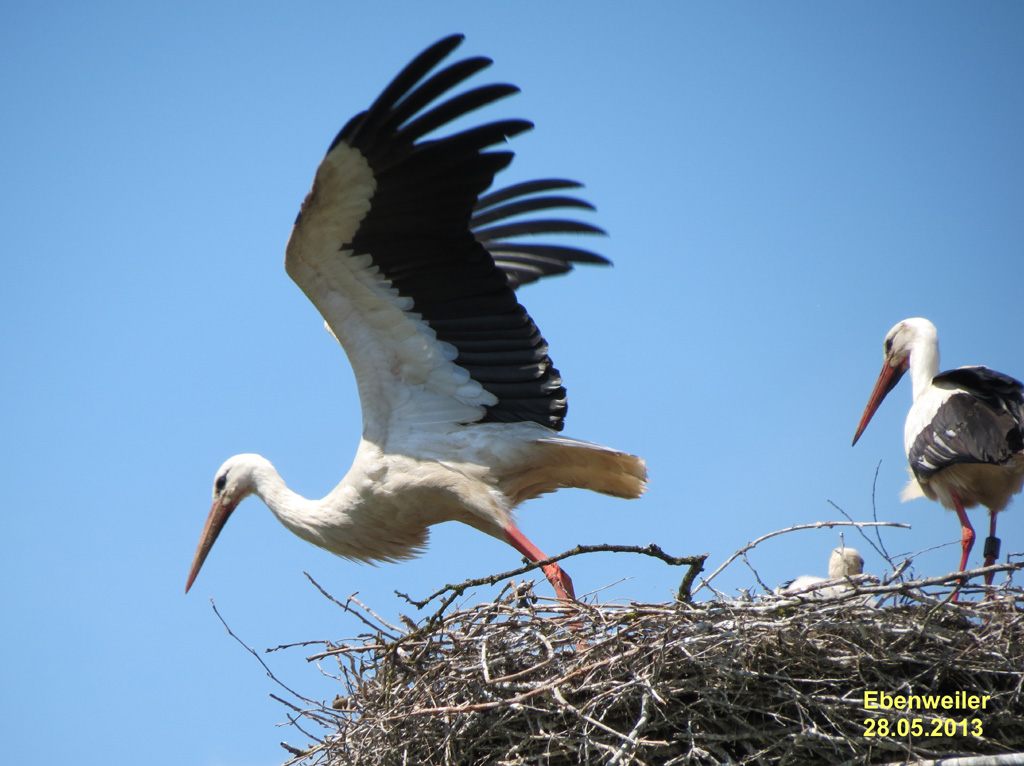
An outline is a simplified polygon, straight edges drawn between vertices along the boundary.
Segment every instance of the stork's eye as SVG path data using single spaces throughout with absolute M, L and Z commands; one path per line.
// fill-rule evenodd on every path
M 885 351 L 887 355 L 891 352 L 893 344 L 893 338 L 886 338 L 885 343 Z
M 220 476 L 216 479 L 215 486 L 216 490 L 219 492 L 223 491 L 226 485 L 227 477 L 226 473 Z

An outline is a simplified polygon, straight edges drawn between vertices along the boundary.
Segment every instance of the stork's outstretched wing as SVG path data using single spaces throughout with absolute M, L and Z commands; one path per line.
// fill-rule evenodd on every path
M 563 220 L 507 222 L 509 217 L 551 208 L 590 207 L 574 197 L 540 195 L 578 185 L 564 181 L 537 181 L 480 197 L 513 156 L 510 152 L 486 150 L 533 126 L 523 120 L 501 120 L 433 139 L 425 138 L 434 130 L 518 90 L 512 85 L 488 85 L 465 91 L 433 107 L 429 105 L 491 63 L 487 58 L 469 58 L 429 74 L 463 39 L 457 35 L 437 42 L 408 65 L 366 111 L 353 118 L 332 142 L 300 212 L 287 248 L 286 270 L 316 306 L 348 354 L 355 373 L 363 407 L 364 437 L 375 441 L 409 425 L 531 421 L 560 431 L 566 409 L 565 388 L 547 353 L 547 344 L 513 292 L 515 285 L 571 269 L 571 262 L 607 262 L 595 254 L 562 246 L 519 243 L 518 236 L 539 233 L 601 233 L 587 224 Z

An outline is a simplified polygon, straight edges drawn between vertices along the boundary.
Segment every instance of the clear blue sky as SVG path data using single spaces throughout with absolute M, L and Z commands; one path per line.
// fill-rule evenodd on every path
M 424 595 L 440 585 L 517 566 L 515 551 L 466 527 L 436 527 L 428 554 L 412 563 L 374 567 L 339 560 L 292 537 L 256 499 L 240 506 L 187 598 L 182 592 L 219 463 L 236 452 L 259 451 L 304 495 L 324 495 L 347 470 L 359 436 L 359 410 L 347 361 L 282 267 L 284 243 L 317 164 L 339 127 L 424 46 L 454 31 L 468 35 L 459 54 L 491 56 L 497 63 L 476 82 L 515 82 L 524 92 L 479 117 L 527 117 L 538 127 L 512 144 L 517 156 L 504 181 L 555 175 L 581 180 L 610 238 L 595 244 L 616 263 L 523 289 L 521 298 L 545 334 L 571 394 L 566 433 L 646 456 L 651 491 L 633 503 L 568 490 L 525 505 L 520 526 L 543 550 L 555 553 L 579 543 L 659 544 L 676 555 L 708 553 L 710 570 L 750 539 L 793 524 L 840 518 L 828 500 L 869 521 L 876 464 L 878 517 L 914 525 L 884 536 L 896 555 L 954 543 L 915 560 L 921 575 L 951 572 L 958 559 L 956 518 L 929 501 L 898 502 L 905 475 L 901 433 L 911 387 L 894 390 L 855 449 L 849 442 L 878 370 L 884 333 L 900 318 L 926 315 L 939 327 L 944 367 L 981 363 L 1024 378 L 1024 6 L 1019 3 L 339 3 L 341 2 L 6 3 L 0 13 L 0 140 L 6 152 L 0 187 L 4 531 L 2 556 L 4 757 L 9 763 L 275 764 L 286 759 L 277 742 L 306 743 L 268 693 L 278 691 L 214 618 L 208 596 L 244 641 L 260 650 L 293 641 L 352 637 L 362 629 L 308 585 L 303 569 L 339 598 L 354 592 L 387 617 L 410 612 L 391 591 Z M 602 599 L 667 600 L 681 573 L 635 557 L 604 555 L 567 563 L 581 594 L 620 581 Z M 768 584 L 824 570 L 836 531 L 793 534 L 758 547 L 748 558 Z M 267 658 L 283 681 L 313 697 L 337 692 L 298 651 Z M 1004 552 L 1024 550 L 1024 513 L 1019 505 L 1001 518 Z M 756 585 L 751 571 L 736 563 L 715 584 L 729 593 Z M 875 572 L 880 558 L 848 533 Z

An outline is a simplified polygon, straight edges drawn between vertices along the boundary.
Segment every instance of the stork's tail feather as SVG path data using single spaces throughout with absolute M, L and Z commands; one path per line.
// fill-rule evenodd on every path
M 638 498 L 646 490 L 647 472 L 644 460 L 639 457 L 594 444 L 562 437 L 553 437 L 536 442 L 530 469 L 506 478 L 505 493 L 512 498 L 514 505 L 547 492 L 566 487 L 580 488 L 627 499 Z

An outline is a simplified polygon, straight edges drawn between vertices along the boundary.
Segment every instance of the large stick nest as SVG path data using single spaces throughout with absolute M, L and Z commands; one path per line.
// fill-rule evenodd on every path
M 338 604 L 358 616 L 368 628 L 364 635 L 338 643 L 326 642 L 312 658 L 341 685 L 334 702 L 291 704 L 290 722 L 315 742 L 302 752 L 285 744 L 295 757 L 288 763 L 318 766 L 410 764 L 448 766 L 476 764 L 725 764 L 898 763 L 953 755 L 1010 753 L 1024 750 L 1024 591 L 1007 584 L 950 602 L 952 577 L 872 586 L 860 575 L 832 596 L 764 597 L 696 603 L 574 605 L 536 601 L 527 587 L 507 586 L 493 603 L 445 607 L 419 624 L 390 625 L 354 599 Z M 985 710 L 865 710 L 865 691 L 901 695 L 988 695 Z M 976 763 L 1022 763 L 1006 756 Z M 913 719 L 921 721 L 920 734 L 910 733 Z

